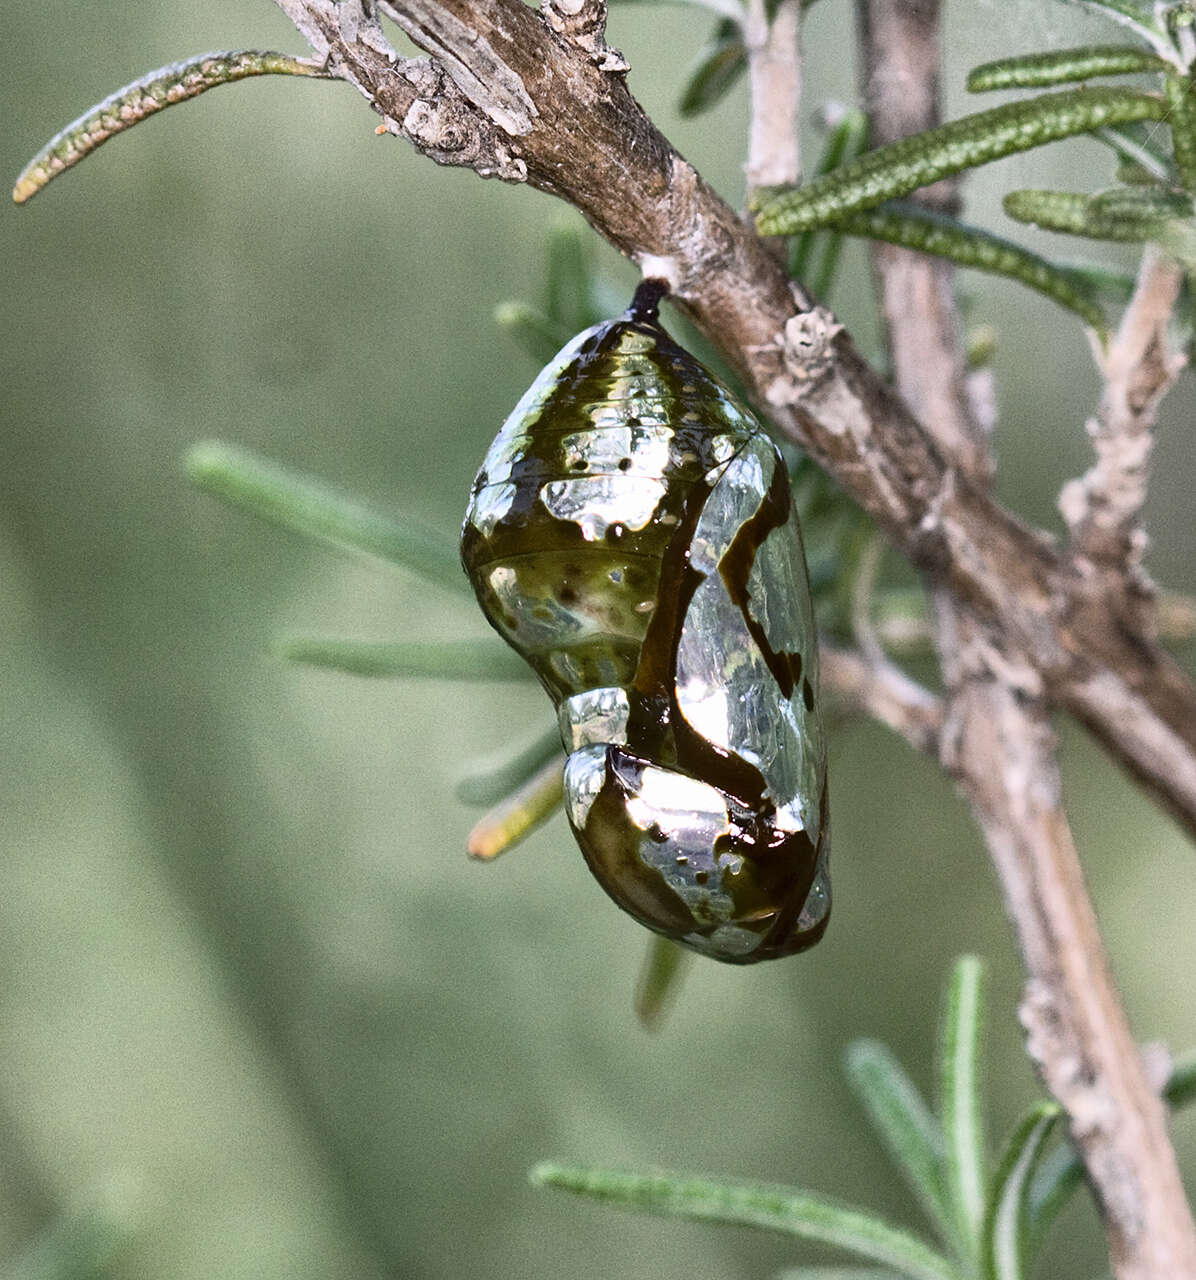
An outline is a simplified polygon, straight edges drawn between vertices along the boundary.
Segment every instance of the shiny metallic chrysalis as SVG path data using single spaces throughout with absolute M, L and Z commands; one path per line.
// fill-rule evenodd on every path
M 819 940 L 830 912 L 829 843 L 824 740 L 817 707 L 817 646 L 802 546 L 785 464 L 754 418 L 659 325 L 656 308 L 667 287 L 650 279 L 641 284 L 626 315 L 579 333 L 538 376 L 495 438 L 474 483 L 462 535 L 462 559 L 487 619 L 535 670 L 556 706 L 567 758 L 564 777 L 566 813 L 589 866 L 609 896 L 644 925 L 706 955 L 737 964 L 794 954 Z

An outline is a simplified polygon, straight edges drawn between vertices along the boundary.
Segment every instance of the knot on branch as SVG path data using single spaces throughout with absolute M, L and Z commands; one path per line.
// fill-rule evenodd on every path
M 604 72 L 622 74 L 630 70 L 630 63 L 620 51 L 607 45 L 605 38 L 607 11 L 606 0 L 544 0 L 541 10 L 542 18 L 552 30 L 580 48 L 597 67 Z
M 1082 1142 L 1098 1133 L 1107 1132 L 1116 1122 L 1116 1112 L 1106 1091 L 1100 1087 L 1094 1066 L 1079 1049 L 1080 1042 L 1061 1008 L 1055 992 L 1043 980 L 1032 978 L 1027 981 L 1018 1011 L 1019 1019 L 1026 1033 L 1026 1049 L 1048 1087 L 1067 1107 L 1072 1135 L 1076 1141 Z
M 830 360 L 833 338 L 845 328 L 826 307 L 816 306 L 811 309 L 800 313 L 787 320 L 783 332 L 783 350 L 786 367 L 798 379 L 810 376 L 808 371 L 824 365 Z
M 527 177 L 526 163 L 509 147 L 505 134 L 470 104 L 444 68 L 428 58 L 402 59 L 392 67 L 392 74 L 375 96 L 375 107 L 382 113 L 386 132 L 407 138 L 420 153 L 440 164 L 471 168 L 481 176 L 522 183 Z
M 816 384 L 823 382 L 834 370 L 834 340 L 845 329 L 830 310 L 819 304 L 788 317 L 774 347 L 780 356 L 779 367 L 767 385 L 767 399 L 775 406 L 798 403 L 803 393 Z

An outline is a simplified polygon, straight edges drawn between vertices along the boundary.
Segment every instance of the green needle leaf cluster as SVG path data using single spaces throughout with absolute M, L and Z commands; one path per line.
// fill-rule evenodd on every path
M 531 1170 L 532 1185 L 566 1190 L 614 1205 L 665 1216 L 754 1226 L 837 1247 L 875 1266 L 865 1270 L 808 1267 L 785 1272 L 785 1280 L 890 1280 L 893 1276 L 939 1280 L 1026 1280 L 1047 1226 L 1081 1180 L 1079 1161 L 1066 1143 L 1047 1150 L 1061 1112 L 1055 1102 L 1037 1102 L 1017 1124 L 992 1167 L 986 1159 L 981 1080 L 984 1010 L 982 965 L 975 957 L 963 956 L 955 964 L 947 988 L 938 1050 L 939 1108 L 934 1112 L 886 1046 L 863 1040 L 849 1047 L 846 1063 L 847 1077 L 887 1150 L 939 1238 L 937 1246 L 874 1215 L 797 1188 L 656 1172 L 632 1172 L 546 1162 Z M 1196 1057 L 1176 1066 L 1165 1094 L 1173 1107 L 1196 1099 Z
M 965 267 L 1014 279 L 1081 316 L 1089 326 L 1103 332 L 1107 319 L 1088 280 L 1074 269 L 1061 267 L 1007 239 L 913 204 L 897 203 L 849 215 L 834 225 L 845 233 L 878 240 L 929 253 Z
M 966 117 L 863 154 L 854 162 L 770 201 L 757 215 L 757 226 L 763 235 L 789 235 L 838 220 L 856 211 L 872 208 L 941 179 L 1000 158 L 1108 125 L 1164 118 L 1168 109 L 1162 97 L 1109 87 L 1101 86 L 1057 92 L 1007 104 Z
M 1146 46 L 1098 44 L 1000 59 L 975 68 L 967 79 L 969 90 L 1042 88 L 1114 75 L 1151 74 L 1161 77 L 1162 95 L 1098 85 L 1047 93 L 968 116 L 862 154 L 848 155 L 841 138 L 831 141 L 811 181 L 801 188 L 767 194 L 756 216 L 761 234 L 794 236 L 790 272 L 824 297 L 843 235 L 856 235 L 913 249 L 1020 282 L 1078 314 L 1102 336 L 1107 328 L 1101 297 L 1123 300 L 1124 291 L 1101 283 L 1101 269 L 1058 265 L 988 231 L 901 201 L 900 197 L 947 177 L 1009 155 L 1079 134 L 1095 135 L 1118 153 L 1121 188 L 1091 196 L 1052 192 L 1015 192 L 1005 200 L 1009 216 L 1050 229 L 1099 239 L 1157 243 L 1190 270 L 1196 265 L 1196 228 L 1190 195 L 1196 192 L 1196 85 L 1183 52 L 1192 41 L 1179 26 L 1187 10 L 1120 0 L 1076 0 L 1137 34 Z M 812 271 L 811 255 L 818 236 L 827 241 L 830 270 Z M 1170 155 L 1159 146 L 1153 125 L 1165 122 L 1172 139 Z
M 193 448 L 187 456 L 188 471 L 198 487 L 258 517 L 340 551 L 365 555 L 413 571 L 436 585 L 471 595 L 453 540 L 408 519 L 383 515 L 316 481 L 230 445 L 208 441 Z M 366 641 L 349 638 L 295 637 L 280 643 L 279 656 L 304 664 L 366 677 L 434 678 L 452 680 L 530 680 L 529 668 L 496 640 L 423 643 L 404 641 Z M 554 814 L 560 803 L 560 766 L 554 763 L 562 749 L 556 725 L 511 757 L 472 769 L 458 784 L 457 795 L 464 803 L 497 807 L 478 824 L 486 833 L 478 842 L 490 858 L 519 841 Z M 562 296 L 571 291 L 566 279 L 578 266 L 569 253 L 561 253 L 554 284 Z
M 972 92 L 1026 88 L 1041 88 L 1059 84 L 1088 81 L 1103 76 L 1163 72 L 1168 64 L 1152 52 L 1132 45 L 1094 45 L 1006 58 L 979 65 L 969 73 L 966 83 L 967 89 Z

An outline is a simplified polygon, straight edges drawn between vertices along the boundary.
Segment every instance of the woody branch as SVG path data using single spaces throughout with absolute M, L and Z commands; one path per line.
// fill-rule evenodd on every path
M 1191 832 L 1196 833 L 1196 689 L 1153 638 L 1133 629 L 1098 580 L 999 505 L 947 459 L 901 399 L 863 360 L 846 333 L 790 283 L 765 244 L 671 147 L 630 96 L 617 54 L 590 33 L 570 31 L 564 0 L 539 13 L 514 0 L 383 0 L 379 8 L 432 56 L 398 58 L 375 21 L 348 22 L 333 0 L 276 0 L 331 69 L 358 87 L 391 131 L 437 161 L 537 187 L 569 202 L 624 254 L 668 276 L 676 297 L 736 366 L 779 430 L 802 443 L 876 519 L 911 560 L 981 619 L 998 627 L 1041 676 L 1048 700 L 1072 710 L 1108 748 Z

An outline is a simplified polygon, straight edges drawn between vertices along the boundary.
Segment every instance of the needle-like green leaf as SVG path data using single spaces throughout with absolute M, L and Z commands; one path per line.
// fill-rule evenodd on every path
M 1047 190 L 1021 190 L 1010 192 L 1004 197 L 1003 206 L 1009 216 L 1047 230 L 1098 239 L 1140 243 L 1153 240 L 1186 265 L 1196 264 L 1196 225 L 1193 221 L 1191 200 L 1185 194 L 1149 186 L 1132 186 L 1113 189 L 1093 196 Z
M 1098 219 L 1139 220 L 1146 224 L 1166 222 L 1191 218 L 1194 212 L 1192 198 L 1184 193 L 1144 184 L 1135 184 L 1107 189 L 1089 197 L 1088 206 L 1091 215 Z
M 496 764 L 492 762 L 475 765 L 457 784 L 456 795 L 459 800 L 469 805 L 492 805 L 515 792 L 523 786 L 549 762 L 556 760 L 562 750 L 560 732 L 555 726 L 538 736 L 512 756 L 504 758 Z
M 1051 1151 L 1040 1163 L 1031 1181 L 1028 1196 L 1026 1229 L 1027 1255 L 1033 1257 L 1037 1252 L 1049 1228 L 1072 1194 L 1083 1182 L 1083 1166 L 1070 1144 L 1064 1143 Z
M 668 1007 L 678 990 L 689 962 L 691 953 L 669 939 L 655 934 L 649 941 L 635 996 L 635 1010 L 640 1022 L 649 1030 L 656 1030 L 660 1025 Z
M 234 446 L 215 441 L 196 444 L 186 456 L 187 471 L 196 486 L 256 516 L 338 550 L 377 557 L 417 573 L 433 583 L 464 594 L 472 594 L 460 565 L 456 545 L 447 537 L 407 519 L 387 517 L 322 484 Z
M 1191 193 L 1196 194 L 1196 79 L 1190 74 L 1172 73 L 1166 77 L 1165 85 L 1167 100 L 1171 108 L 1170 124 L 1175 162 L 1183 186 Z
M 1029 1209 L 1031 1180 L 1041 1158 L 1046 1141 L 1060 1113 L 1058 1103 L 1040 1101 L 1019 1123 L 1000 1158 L 986 1211 L 984 1231 L 984 1280 L 1025 1280 L 1029 1238 Z
M 517 344 L 540 365 L 547 364 L 572 336 L 572 332 L 532 306 L 517 300 L 499 303 L 494 310 L 494 321 L 513 337 Z
M 850 234 L 881 240 L 943 257 L 958 265 L 1014 279 L 1081 316 L 1088 325 L 1103 332 L 1107 319 L 1086 280 L 1006 239 L 938 213 L 900 202 L 849 215 L 835 225 Z
M 886 1046 L 874 1040 L 858 1040 L 849 1047 L 846 1058 L 848 1081 L 871 1119 L 896 1167 L 910 1186 L 936 1230 L 948 1243 L 958 1243 L 953 1203 L 946 1187 L 943 1132 L 918 1090 Z
M 842 241 L 842 232 L 808 229 L 793 238 L 790 255 L 790 275 L 801 281 L 811 280 L 811 286 L 819 297 L 825 297 L 832 280 Z M 831 129 L 812 176 L 817 178 L 834 171 L 856 158 L 866 145 L 868 130 L 867 116 L 861 110 L 848 111 Z M 813 271 L 810 264 L 816 245 L 822 242 L 821 258 L 817 271 Z
M 1101 76 L 1161 72 L 1169 65 L 1152 52 L 1133 45 L 1093 45 L 1004 58 L 977 66 L 969 73 L 966 84 L 969 91 L 976 92 L 1022 88 L 1041 88 L 1059 84 L 1087 81 Z
M 688 73 L 685 86 L 678 104 L 678 113 L 685 118 L 691 118 L 709 109 L 722 100 L 740 78 L 747 66 L 747 54 L 740 25 L 725 18 L 717 24 L 709 42 L 698 54 Z
M 627 1208 L 668 1216 L 754 1226 L 832 1245 L 892 1268 L 917 1280 L 958 1280 L 958 1274 L 948 1260 L 918 1238 L 871 1215 L 787 1187 L 717 1181 L 678 1174 L 649 1174 L 542 1163 L 531 1170 L 532 1185 L 554 1187 Z
M 377 678 L 421 678 L 481 681 L 527 681 L 531 675 L 530 668 L 509 649 L 493 640 L 420 642 L 402 641 L 371 641 L 325 637 L 291 637 L 278 644 L 278 656 L 293 662 L 354 675 Z
M 475 825 L 468 838 L 467 846 L 470 857 L 489 862 L 519 844 L 556 813 L 563 800 L 563 772 L 561 760 L 553 759 L 543 766 L 520 787 L 502 800 Z
M 334 78 L 316 62 L 273 52 L 238 50 L 205 53 L 158 69 L 121 88 L 64 128 L 32 159 L 19 176 L 13 190 L 13 201 L 19 204 L 28 200 L 60 173 L 80 162 L 108 139 L 173 104 L 193 98 L 211 88 L 250 77 L 270 74 L 325 78 Z
M 1109 87 L 1100 86 L 1059 92 L 1010 103 L 966 117 L 863 154 L 854 162 L 768 202 L 757 216 L 757 227 L 764 235 L 786 235 L 837 221 L 854 212 L 876 206 L 945 177 L 1006 156 L 1109 125 L 1164 117 L 1168 108 L 1162 97 Z
M 963 1243 L 968 1257 L 978 1262 L 985 1209 L 986 1191 L 983 1114 L 979 1073 L 983 1019 L 983 966 L 978 957 L 963 955 L 956 961 L 947 987 L 939 1056 L 942 1125 L 946 1148 L 945 1164 L 947 1188 L 954 1206 L 959 1238 Z
M 1019 189 L 1007 193 L 1003 198 L 1003 208 L 1006 215 L 1018 221 L 1046 230 L 1095 238 L 1114 238 L 1103 228 L 1097 229 L 1091 221 L 1087 194 L 1064 192 L 1048 189 Z M 1123 237 L 1132 240 L 1139 240 L 1144 237 L 1136 233 Z
M 1131 274 L 1092 263 L 1065 261 L 1058 264 L 1059 268 L 1073 277 L 1080 286 L 1089 291 L 1096 297 L 1118 304 L 1127 303 L 1132 295 L 1136 284 L 1135 277 Z

